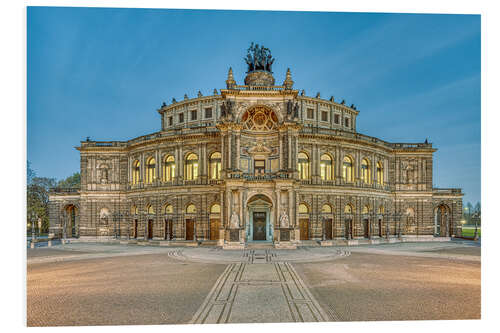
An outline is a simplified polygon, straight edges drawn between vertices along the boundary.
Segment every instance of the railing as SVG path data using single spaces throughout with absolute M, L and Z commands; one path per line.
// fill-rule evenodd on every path
M 157 182 L 149 184 L 140 183 L 127 185 L 127 190 L 138 190 L 152 188 L 163 188 L 184 186 L 207 185 L 220 185 L 224 183 L 225 179 L 203 179 L 199 178 L 195 180 L 191 180 L 163 182 Z M 324 180 L 314 181 L 311 179 L 296 179 L 301 185 L 320 186 L 345 187 L 359 189 L 372 189 L 386 191 L 394 190 L 394 185 L 385 184 L 381 185 L 375 183 L 371 184 L 360 184 L 353 182 L 347 182 L 331 180 L 329 181 Z M 278 179 L 292 179 L 291 175 L 284 173 L 267 173 L 261 174 L 249 173 L 236 172 L 228 174 L 226 179 L 240 179 L 246 181 L 270 181 Z M 461 189 L 434 189 L 434 193 L 461 193 Z
M 305 134 L 309 134 L 330 135 L 340 137 L 350 138 L 368 142 L 377 143 L 392 149 L 407 149 L 428 148 L 432 148 L 432 143 L 390 143 L 380 139 L 362 134 L 354 132 L 335 129 L 323 128 L 315 126 L 313 127 L 304 126 L 301 130 L 301 133 Z
M 241 90 L 260 91 L 278 91 L 285 90 L 285 87 L 283 86 L 258 86 L 240 85 L 236 85 L 235 88 L 235 90 Z
M 461 194 L 462 192 L 463 191 L 459 188 L 433 188 L 433 192 L 435 193 L 444 194 Z
M 80 187 L 65 188 L 57 187 L 53 187 L 55 188 L 50 188 L 49 191 L 51 193 L 78 193 L 80 189 Z

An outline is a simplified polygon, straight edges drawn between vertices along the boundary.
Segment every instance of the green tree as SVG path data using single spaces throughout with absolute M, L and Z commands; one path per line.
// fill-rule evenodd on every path
M 60 180 L 57 184 L 57 187 L 64 188 L 79 188 L 80 186 L 80 174 L 81 173 L 77 172 L 72 175 L 68 177 L 65 179 Z
M 49 201 L 49 191 L 51 187 L 55 187 L 57 181 L 53 178 L 41 177 L 33 177 L 27 187 L 27 224 L 33 222 L 29 220 L 30 216 L 34 215 L 42 220 L 42 232 L 47 232 L 49 227 L 48 205 Z

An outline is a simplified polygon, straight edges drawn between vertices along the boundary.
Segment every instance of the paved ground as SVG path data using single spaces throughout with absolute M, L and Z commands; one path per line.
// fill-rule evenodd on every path
M 277 322 L 381 320 L 480 319 L 480 247 L 475 242 L 446 242 L 442 243 L 410 243 L 345 247 L 310 247 L 293 250 L 258 249 L 226 251 L 215 248 L 180 248 L 95 244 L 69 244 L 48 248 L 28 249 L 27 290 L 27 312 L 28 326 L 107 325 L 249 322 Z

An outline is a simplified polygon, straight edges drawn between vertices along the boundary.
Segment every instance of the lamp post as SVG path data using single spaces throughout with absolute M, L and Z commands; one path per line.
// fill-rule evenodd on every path
M 33 243 L 36 238 L 35 231 L 35 227 L 36 213 L 33 211 L 31 211 L 30 214 L 31 232 L 31 242 Z
M 475 219 L 475 227 L 474 236 L 474 240 L 478 240 L 478 216 L 476 216 Z M 477 212 L 476 214 L 478 214 Z

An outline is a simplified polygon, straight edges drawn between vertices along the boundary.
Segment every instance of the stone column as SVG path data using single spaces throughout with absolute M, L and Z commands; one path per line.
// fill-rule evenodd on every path
M 159 150 L 156 150 L 155 155 L 156 163 L 155 174 L 155 178 L 158 179 L 160 178 L 160 173 L 161 163 L 160 154 Z
M 179 176 L 179 182 L 182 182 L 184 177 L 184 166 L 183 151 L 183 147 L 181 142 L 178 147 L 178 151 L 179 157 L 177 164 L 178 164 L 178 171 L 177 169 Z
M 228 150 L 228 160 L 227 167 L 230 169 L 232 169 L 232 135 L 232 131 L 231 128 L 228 132 L 228 142 L 227 146 Z
M 239 170 L 240 168 L 240 161 L 239 163 L 240 157 L 240 139 L 241 133 L 239 128 L 238 128 L 235 134 L 236 136 L 236 149 L 235 168 Z
M 279 148 L 279 170 L 280 170 L 284 169 L 283 160 L 283 133 L 281 130 L 278 132 Z

